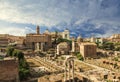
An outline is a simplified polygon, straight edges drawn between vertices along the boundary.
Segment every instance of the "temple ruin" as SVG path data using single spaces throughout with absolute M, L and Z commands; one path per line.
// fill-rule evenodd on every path
M 40 28 L 38 25 L 36 31 L 38 33 L 31 33 L 26 35 L 26 44 L 27 48 L 38 51 L 44 51 L 48 50 L 51 46 L 51 36 L 47 34 L 41 34 L 40 32 Z

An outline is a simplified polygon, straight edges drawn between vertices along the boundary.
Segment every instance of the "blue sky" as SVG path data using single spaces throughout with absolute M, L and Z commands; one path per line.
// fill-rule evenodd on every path
M 76 36 L 80 35 L 83 37 L 89 37 L 93 35 L 95 36 L 102 37 L 106 37 L 111 35 L 114 33 L 120 33 L 120 0 L 0 0 L 0 33 L 4 34 L 5 33 L 11 34 L 14 35 L 24 35 L 27 33 L 35 32 L 35 29 L 36 25 L 40 25 L 41 29 L 41 33 L 42 32 L 47 28 L 53 31 L 55 30 L 60 31 L 61 31 L 67 28 L 70 30 L 71 34 L 71 36 Z

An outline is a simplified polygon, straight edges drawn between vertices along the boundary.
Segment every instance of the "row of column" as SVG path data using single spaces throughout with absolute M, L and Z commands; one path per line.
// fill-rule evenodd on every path
M 35 44 L 35 50 L 39 51 L 39 50 L 43 51 L 44 49 L 44 43 L 40 43 L 38 42 L 36 43 Z
M 66 62 L 65 65 L 65 77 L 64 81 L 67 82 L 65 81 L 69 80 L 69 82 L 71 82 L 71 78 L 72 80 L 72 82 L 74 82 L 74 60 L 70 60 Z M 68 79 L 67 80 L 67 75 L 68 75 Z M 72 79 L 71 77 L 72 74 Z M 67 73 L 68 70 L 68 74 Z M 68 69 L 67 68 L 68 66 Z

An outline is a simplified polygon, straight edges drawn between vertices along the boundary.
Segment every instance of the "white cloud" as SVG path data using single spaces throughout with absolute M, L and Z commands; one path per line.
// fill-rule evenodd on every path
M 70 25 L 69 26 L 65 28 L 71 28 L 75 29 L 84 28 L 86 27 L 79 27 L 80 25 L 81 24 L 85 22 L 89 19 L 93 19 L 90 22 L 97 26 L 96 28 L 101 28 L 101 24 L 104 23 L 106 23 L 112 25 L 116 25 L 111 28 L 118 28 L 115 26 L 118 25 L 119 25 L 120 17 L 119 12 L 120 14 L 119 7 L 120 9 L 119 5 L 120 1 L 118 0 L 79 0 L 28 0 L 30 1 L 24 0 L 0 0 L 0 20 L 6 21 L 10 23 L 25 24 L 41 25 L 45 26 L 49 28 L 56 26 L 57 29 L 64 29 L 64 25 L 61 25 L 62 21 Z M 27 33 L 22 26 L 22 28 L 21 29 L 19 25 L 13 26 L 13 27 L 8 25 L 8 23 L 6 23 L 9 27 L 8 29 L 2 28 L 5 27 L 7 28 L 5 24 L 4 23 L 2 27 L 0 27 L 3 30 L 0 32 L 1 34 L 4 29 L 5 31 L 5 33 L 12 33 L 11 31 L 18 30 L 16 31 L 20 30 L 20 33 L 15 31 L 13 34 L 25 35 L 23 34 Z M 75 19 L 78 21 L 75 21 L 74 26 L 71 21 L 73 21 Z M 76 26 L 77 24 L 78 26 L 77 28 Z M 60 25 L 62 26 L 59 26 Z
M 18 0 L 18 2 L 13 0 L 11 1 L 8 0 L 8 1 L 1 0 L 0 5 L 0 19 L 3 20 L 11 22 L 22 23 L 29 23 L 42 25 L 51 26 L 58 24 L 60 22 L 64 21 L 68 21 L 68 18 L 70 18 L 67 12 L 63 11 L 59 8 L 55 8 L 54 4 L 50 4 L 46 5 L 48 3 L 44 3 L 44 1 L 40 1 L 43 3 L 38 2 L 40 3 L 36 3 L 34 4 L 27 2 L 30 4 L 24 4 L 26 3 L 21 4 L 20 5 Z M 54 6 L 51 6 L 52 5 Z
M 101 3 L 104 1 L 100 0 L 49 0 L 31 0 L 27 1 L 23 0 L 1 0 L 0 3 L 0 19 L 3 20 L 11 22 L 22 23 L 30 23 L 34 24 L 45 25 L 49 27 L 54 25 L 59 24 L 59 23 L 64 21 L 68 23 L 73 19 L 71 18 L 76 18 L 81 20 L 81 17 L 87 20 L 88 16 L 91 20 L 91 18 L 96 18 L 96 17 L 100 19 L 102 18 L 106 18 L 105 16 L 111 17 L 112 16 L 117 12 L 117 6 L 113 6 L 106 8 L 101 9 Z
M 33 33 L 36 32 L 32 29 L 28 27 L 23 28 L 15 27 L 3 27 L 5 28 L 2 27 L 0 31 L 0 34 L 7 34 L 19 36 L 24 36 L 28 33 Z

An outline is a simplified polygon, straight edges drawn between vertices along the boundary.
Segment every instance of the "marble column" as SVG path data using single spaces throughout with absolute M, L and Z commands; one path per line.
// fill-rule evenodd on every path
M 70 71 L 71 67 L 70 69 L 71 63 L 72 62 L 68 61 L 68 78 L 69 82 L 70 82 Z
M 36 45 L 36 50 L 38 50 L 39 52 L 40 47 L 39 46 L 39 42 L 37 42 Z
M 75 42 L 76 41 L 72 40 L 72 52 L 75 52 Z
M 45 50 L 44 49 L 44 43 L 41 43 L 41 51 Z
M 72 60 L 72 76 L 73 82 L 74 82 L 74 60 Z
M 64 74 L 65 72 L 64 77 L 64 82 L 66 82 L 67 78 L 67 64 L 65 62 L 65 65 Z
M 57 55 L 59 55 L 59 46 L 55 47 L 57 48 Z

